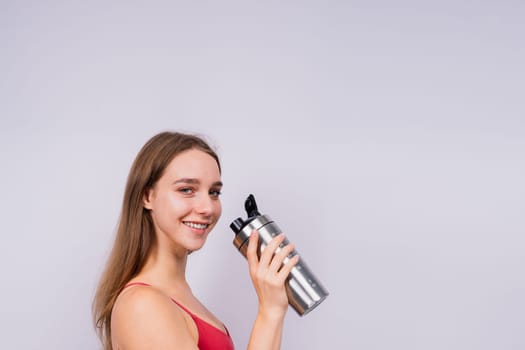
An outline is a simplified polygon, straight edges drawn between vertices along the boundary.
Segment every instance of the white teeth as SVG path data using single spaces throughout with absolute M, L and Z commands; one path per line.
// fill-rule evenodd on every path
M 204 229 L 208 227 L 209 226 L 208 224 L 204 224 L 189 222 L 184 222 L 184 224 L 192 228 L 199 229 Z

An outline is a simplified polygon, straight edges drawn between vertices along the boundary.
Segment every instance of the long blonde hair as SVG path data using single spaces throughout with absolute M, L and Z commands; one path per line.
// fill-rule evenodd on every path
M 200 137 L 193 135 L 174 132 L 163 132 L 151 138 L 140 150 L 132 165 L 126 184 L 121 213 L 116 232 L 116 236 L 114 244 L 98 286 L 93 302 L 92 308 L 95 327 L 105 350 L 112 350 L 111 337 L 111 316 L 113 307 L 117 297 L 129 281 L 141 271 L 150 252 L 155 239 L 154 228 L 150 212 L 143 207 L 143 199 L 147 190 L 155 185 L 172 159 L 180 153 L 190 149 L 199 149 L 213 157 L 217 162 L 220 171 L 220 161 L 215 151 Z

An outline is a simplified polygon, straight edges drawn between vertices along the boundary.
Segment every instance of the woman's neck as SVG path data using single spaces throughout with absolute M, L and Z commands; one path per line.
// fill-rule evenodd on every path
M 173 290 L 183 288 L 189 288 L 185 275 L 188 252 L 184 250 L 180 249 L 176 251 L 168 249 L 159 249 L 158 246 L 154 246 L 151 251 L 142 270 L 137 277 L 141 278 L 145 278 L 151 283 L 168 290 Z

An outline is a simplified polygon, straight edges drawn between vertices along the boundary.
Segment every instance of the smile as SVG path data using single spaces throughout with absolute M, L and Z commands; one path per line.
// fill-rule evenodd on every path
M 187 221 L 183 221 L 183 223 L 191 228 L 198 229 L 205 229 L 210 226 L 208 225 L 210 224 L 201 223 L 191 222 Z

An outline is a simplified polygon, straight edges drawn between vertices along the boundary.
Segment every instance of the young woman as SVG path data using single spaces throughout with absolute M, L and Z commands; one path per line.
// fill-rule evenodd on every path
M 93 307 L 95 323 L 105 350 L 134 350 L 145 349 L 168 350 L 174 349 L 227 350 L 233 349 L 233 343 L 226 328 L 194 295 L 185 278 L 185 273 L 188 254 L 201 248 L 221 215 L 220 191 L 222 186 L 220 162 L 217 155 L 206 142 L 196 136 L 179 133 L 163 132 L 150 139 L 139 152 L 131 168 L 126 185 L 121 215 L 114 245 L 95 297 Z M 284 286 L 286 278 L 298 260 L 297 255 L 283 266 L 282 261 L 294 249 L 291 243 L 275 254 L 276 250 L 285 237 L 281 235 L 275 238 L 258 258 L 257 251 L 258 234 L 255 230 L 250 239 L 247 256 L 250 275 L 258 297 L 258 311 L 249 340 L 248 349 L 267 350 L 280 348 L 283 323 L 288 304 Z

